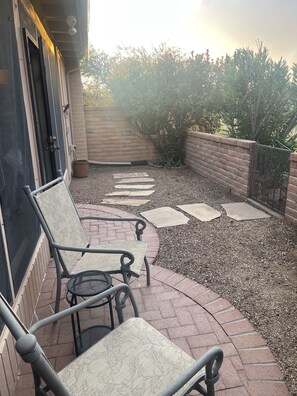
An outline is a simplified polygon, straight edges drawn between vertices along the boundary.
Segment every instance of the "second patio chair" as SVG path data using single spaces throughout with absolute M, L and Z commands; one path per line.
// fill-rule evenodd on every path
M 33 372 L 36 396 L 44 396 L 48 395 L 65 396 L 105 395 L 110 396 L 120 395 L 139 396 L 149 396 L 153 395 L 166 396 L 188 395 L 194 389 L 204 396 L 215 396 L 215 383 L 220 379 L 219 370 L 223 361 L 223 352 L 219 347 L 214 347 L 206 352 L 196 361 L 140 317 L 133 317 L 125 321 L 123 310 L 126 300 L 132 296 L 129 287 L 125 284 L 120 284 L 79 304 L 36 322 L 28 330 L 23 324 L 0 292 L 0 316 L 9 329 L 16 341 L 15 348 L 25 362 L 30 363 Z M 120 325 L 115 329 L 58 372 L 54 370 L 44 353 L 34 334 L 41 329 L 83 309 L 98 303 L 109 295 L 113 295 Z
M 55 308 L 55 312 L 59 312 L 59 307 L 61 295 L 61 284 L 62 278 L 68 278 L 77 273 L 88 270 L 100 270 L 112 274 L 122 274 L 125 283 L 129 283 L 131 276 L 139 277 L 143 263 L 145 263 L 147 280 L 147 285 L 150 285 L 150 270 L 146 255 L 147 244 L 141 241 L 141 237 L 146 226 L 145 220 L 138 218 L 128 218 L 106 217 L 90 216 L 80 217 L 74 203 L 69 191 L 62 176 L 33 191 L 26 185 L 24 189 L 37 216 L 45 232 L 52 250 L 56 268 L 57 278 L 57 286 Z M 118 241 L 108 244 L 96 246 L 91 246 L 81 223 L 82 220 L 87 220 L 110 221 L 114 222 L 123 221 L 135 223 L 135 240 L 129 241 Z

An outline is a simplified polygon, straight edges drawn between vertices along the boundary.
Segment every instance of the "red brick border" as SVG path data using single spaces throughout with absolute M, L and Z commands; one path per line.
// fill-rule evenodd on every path
M 218 390 L 217 395 L 232 396 L 246 395 L 259 396 L 285 396 L 290 394 L 284 382 L 282 374 L 273 355 L 269 349 L 265 341 L 246 318 L 226 300 L 221 297 L 217 294 L 180 274 L 176 274 L 169 270 L 154 265 L 154 279 L 160 280 L 165 284 L 181 292 L 195 302 L 203 310 L 205 315 L 211 323 L 215 336 L 220 341 L 219 345 L 223 348 L 225 355 L 224 365 L 227 365 L 228 377 L 229 383 L 226 385 L 226 376 L 224 376 L 224 366 L 222 377 L 226 388 Z M 195 348 L 202 348 L 208 345 L 212 345 L 211 332 L 204 339 L 201 334 L 195 339 L 190 339 L 190 350 L 194 356 Z M 186 337 L 185 333 L 182 325 L 179 333 Z M 177 335 L 169 330 L 170 339 Z M 211 322 L 209 317 L 210 315 L 213 322 Z

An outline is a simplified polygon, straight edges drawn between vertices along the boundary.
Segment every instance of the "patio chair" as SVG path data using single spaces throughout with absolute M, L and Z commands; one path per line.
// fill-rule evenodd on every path
M 221 349 L 216 347 L 212 348 L 196 361 L 188 355 L 145 321 L 137 316 L 124 321 L 122 309 L 130 292 L 129 286 L 125 284 L 119 284 L 110 289 L 79 304 L 44 319 L 34 324 L 27 330 L 0 293 L 0 315 L 16 340 L 16 350 L 24 361 L 31 364 L 35 385 L 35 396 L 47 395 L 51 390 L 56 396 L 73 395 L 106 395 L 153 396 L 186 395 L 193 389 L 198 390 L 202 395 L 215 396 L 214 384 L 219 380 L 219 370 L 223 360 L 223 353 Z M 117 328 L 100 340 L 60 371 L 56 372 L 46 357 L 34 334 L 37 330 L 42 328 L 99 301 L 111 293 L 114 295 L 120 324 Z
M 63 278 L 68 278 L 77 273 L 88 270 L 98 270 L 106 272 L 110 274 L 121 274 L 125 283 L 129 283 L 131 276 L 139 277 L 141 272 L 142 265 L 144 260 L 146 271 L 147 285 L 150 285 L 150 270 L 146 255 L 147 244 L 141 241 L 142 235 L 147 223 L 142 219 L 138 218 L 103 217 L 91 216 L 79 217 L 78 213 L 70 193 L 63 179 L 62 171 L 59 171 L 59 177 L 32 192 L 29 186 L 25 186 L 24 190 L 44 230 L 49 242 L 55 262 L 57 277 L 57 284 L 55 308 L 55 312 L 59 312 L 59 307 L 61 295 L 61 283 Z M 97 246 L 91 246 L 81 223 L 84 220 L 92 220 L 118 222 L 131 222 L 135 223 L 135 228 L 136 240 L 130 241 L 118 241 L 108 244 L 104 244 Z

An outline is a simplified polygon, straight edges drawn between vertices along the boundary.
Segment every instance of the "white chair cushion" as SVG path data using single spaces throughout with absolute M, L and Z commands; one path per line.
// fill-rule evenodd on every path
M 97 395 L 116 396 L 120 395 L 131 396 L 137 395 L 146 396 L 156 395 L 165 388 L 184 371 L 196 361 L 175 345 L 159 332 L 141 318 L 132 318 L 125 322 L 72 362 L 58 374 L 69 391 L 71 395 L 81 396 Z M 182 395 L 190 388 L 193 383 L 204 377 L 204 370 L 201 371 L 175 395 Z
M 81 247 L 85 248 L 88 244 L 88 240 L 80 221 L 78 214 L 64 182 L 63 181 L 58 184 L 43 192 L 35 196 L 36 202 L 39 207 L 55 242 L 61 245 L 68 246 Z M 81 257 L 81 253 L 70 251 L 62 251 L 61 249 L 60 254 L 69 272 L 71 272 L 73 264 Z
M 77 212 L 65 183 L 61 182 L 40 194 L 36 196 L 36 201 L 40 209 L 55 242 L 61 245 L 87 248 L 88 241 Z M 76 273 L 87 270 L 98 270 L 110 272 L 120 270 L 120 255 L 106 254 L 86 254 L 82 256 L 79 252 L 66 251 L 60 250 L 59 252 L 63 259 L 69 273 Z M 139 276 L 147 248 L 147 244 L 135 240 L 133 241 L 127 241 L 117 242 L 91 247 L 101 249 L 115 249 L 126 250 L 130 252 L 134 255 L 135 260 L 130 269 Z
M 86 253 L 74 267 L 72 268 L 72 272 L 76 273 L 87 270 L 114 271 L 119 271 L 121 267 L 120 260 L 121 254 L 117 255 L 117 254 Z M 134 262 L 129 269 L 139 275 L 143 263 L 147 248 L 147 244 L 143 242 L 139 241 L 123 241 L 121 242 L 117 242 L 96 246 L 91 246 L 91 248 L 104 249 L 126 250 L 134 255 Z

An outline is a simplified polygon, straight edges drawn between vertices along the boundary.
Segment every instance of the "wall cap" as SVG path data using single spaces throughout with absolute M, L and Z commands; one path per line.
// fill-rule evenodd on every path
M 250 149 L 257 143 L 254 141 L 241 139 L 226 137 L 211 134 L 203 132 L 193 131 L 188 131 L 187 134 L 194 137 L 201 138 L 205 140 L 214 141 L 220 143 L 227 144 L 244 148 Z

